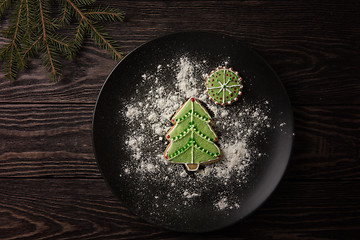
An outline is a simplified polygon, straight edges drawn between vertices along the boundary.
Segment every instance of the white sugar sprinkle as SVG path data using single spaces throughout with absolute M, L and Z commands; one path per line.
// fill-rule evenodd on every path
M 225 197 L 219 200 L 219 201 L 215 203 L 215 205 L 219 210 L 223 210 L 228 207 L 228 202 L 227 197 Z
M 211 70 L 216 68 L 217 66 L 208 66 L 208 60 L 194 60 L 187 57 L 181 57 L 170 63 L 155 65 L 154 71 L 142 74 L 137 89 L 146 88 L 140 97 L 134 97 L 127 102 L 123 115 L 127 122 L 126 140 L 125 144 L 131 160 L 126 163 L 126 167 L 119 176 L 132 176 L 134 181 L 138 178 L 141 183 L 138 188 L 139 194 L 148 190 L 150 185 L 158 184 L 168 191 L 163 194 L 157 192 L 156 199 L 164 201 L 163 207 L 172 205 L 172 198 L 182 199 L 185 205 L 189 205 L 191 201 L 203 198 L 202 202 L 208 200 L 204 193 L 213 189 L 213 185 L 218 185 L 223 191 L 220 199 L 214 196 L 212 201 L 216 210 L 239 208 L 239 200 L 228 187 L 235 178 L 239 186 L 246 185 L 248 176 L 251 172 L 253 164 L 260 158 L 264 157 L 252 140 L 262 134 L 264 130 L 270 127 L 271 120 L 267 115 L 269 101 L 264 99 L 262 104 L 243 102 L 240 107 L 227 106 L 227 107 L 216 105 L 209 99 L 205 91 L 204 82 Z M 201 166 L 198 171 L 189 174 L 181 164 L 173 164 L 164 158 L 163 154 L 170 141 L 164 141 L 166 134 L 172 126 L 170 119 L 182 104 L 189 98 L 194 97 L 201 101 L 210 112 L 214 121 L 213 127 L 220 140 L 216 143 L 222 151 L 222 157 L 218 162 Z M 230 58 L 224 62 L 220 62 L 218 66 L 224 66 L 229 64 Z M 173 77 L 169 79 L 171 72 Z M 285 122 L 279 125 L 284 126 Z
M 191 193 L 187 190 L 185 190 L 183 194 L 185 198 L 191 198 L 200 196 L 200 194 L 196 193 Z

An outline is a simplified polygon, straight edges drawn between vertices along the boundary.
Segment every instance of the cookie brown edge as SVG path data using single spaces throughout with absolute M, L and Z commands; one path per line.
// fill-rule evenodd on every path
M 206 108 L 194 97 L 190 97 L 187 101 L 184 102 L 172 116 L 170 119 L 170 120 L 174 125 L 171 127 L 165 135 L 165 139 L 166 139 L 171 143 L 171 141 L 166 137 L 173 129 L 176 125 L 176 121 L 175 123 L 172 122 L 172 120 L 176 115 L 185 105 L 191 98 L 195 98 L 194 99 L 206 112 L 209 116 L 211 116 Z M 222 156 L 222 151 L 219 146 L 218 147 L 220 151 L 220 155 L 216 159 L 209 161 L 201 163 L 199 163 L 199 165 L 203 165 L 210 164 L 216 162 L 220 160 Z M 174 164 L 185 164 L 183 163 L 176 163 L 166 159 L 165 155 L 171 145 L 171 144 L 168 144 L 163 154 L 163 155 L 165 159 L 166 160 Z M 210 121 L 209 127 L 214 133 L 216 137 L 216 138 L 220 139 L 219 138 L 217 134 L 212 127 L 212 125 L 215 123 L 212 121 Z M 214 141 L 215 142 L 218 140 Z
M 239 101 L 234 99 L 233 99 L 230 104 L 227 102 L 223 105 L 219 103 L 217 104 L 214 100 L 210 95 L 208 92 L 207 84 L 210 77 L 214 73 L 218 70 L 223 69 L 229 69 L 231 68 L 225 67 L 220 66 L 215 69 L 211 71 L 205 82 L 206 93 L 211 101 L 215 104 L 217 105 L 224 106 L 229 106 L 233 104 L 234 102 Z M 243 81 L 243 80 L 241 76 L 240 76 L 237 70 L 233 72 L 237 72 L 238 74 L 236 74 L 240 80 L 239 81 L 240 85 L 244 86 L 243 85 L 242 83 Z M 242 87 L 241 90 L 241 94 L 238 94 L 237 97 L 239 98 L 242 94 Z

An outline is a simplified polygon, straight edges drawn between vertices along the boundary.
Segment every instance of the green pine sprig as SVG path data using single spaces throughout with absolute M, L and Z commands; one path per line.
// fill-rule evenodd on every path
M 73 59 L 82 47 L 86 36 L 90 36 L 98 46 L 104 49 L 111 54 L 114 59 L 120 60 L 123 54 L 117 42 L 112 39 L 101 25 L 100 22 L 110 22 L 123 21 L 124 17 L 124 13 L 120 10 L 108 7 L 92 7 L 95 1 L 90 0 L 3 0 L 0 3 L 0 20 L 2 20 L 6 12 L 10 13 L 11 24 L 0 33 L 9 40 L 0 49 L 0 62 L 4 63 L 5 76 L 11 80 L 15 80 L 19 70 L 23 70 L 26 66 L 29 59 L 35 56 L 40 55 L 44 65 L 50 73 L 51 79 L 58 80 L 61 76 L 62 60 L 65 56 L 69 59 Z M 72 36 L 64 36 L 58 32 L 66 27 L 75 25 Z M 54 9 L 60 9 L 55 13 Z

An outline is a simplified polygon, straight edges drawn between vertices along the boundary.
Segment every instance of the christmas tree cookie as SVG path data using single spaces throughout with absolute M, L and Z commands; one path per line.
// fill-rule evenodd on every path
M 221 152 L 218 146 L 213 142 L 218 140 L 217 136 L 210 124 L 212 124 L 212 120 L 209 114 L 206 110 L 195 98 L 191 97 L 181 106 L 171 120 L 174 125 L 165 136 L 170 142 L 164 153 L 164 157 L 171 162 L 185 165 L 188 171 L 194 171 L 198 170 L 200 164 L 207 164 L 219 160 L 221 156 Z
M 210 73 L 210 74 L 205 83 L 206 89 L 210 99 L 216 104 L 229 105 L 238 100 L 239 96 L 242 94 L 242 90 L 243 86 L 242 83 L 242 79 L 237 72 L 230 68 L 223 67 L 219 67 Z

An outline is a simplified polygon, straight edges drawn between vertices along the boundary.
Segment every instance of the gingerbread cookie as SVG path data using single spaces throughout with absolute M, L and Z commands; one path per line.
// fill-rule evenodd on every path
M 210 99 L 216 104 L 229 105 L 238 100 L 239 96 L 242 94 L 242 90 L 243 86 L 242 83 L 242 79 L 236 71 L 231 68 L 223 67 L 218 67 L 210 73 L 209 77 L 207 78 L 205 83 L 206 89 Z
M 191 97 L 180 107 L 170 121 L 175 125 L 170 129 L 166 135 L 166 137 L 170 142 L 164 153 L 164 157 L 171 162 L 185 165 L 188 171 L 194 171 L 198 170 L 200 164 L 205 164 L 214 162 L 220 159 L 221 153 L 219 147 L 213 142 L 218 140 L 218 137 L 211 126 L 212 120 L 208 112 L 195 98 Z

